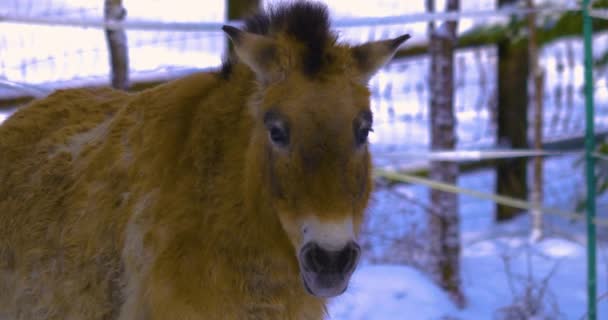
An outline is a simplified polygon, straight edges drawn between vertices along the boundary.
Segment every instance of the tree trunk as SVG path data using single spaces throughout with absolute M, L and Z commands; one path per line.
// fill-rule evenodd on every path
M 498 96 L 497 119 L 497 142 L 499 147 L 506 148 L 523 149 L 528 148 L 527 133 L 528 126 L 527 117 L 528 94 L 527 90 L 528 66 L 528 49 L 523 37 L 518 35 L 518 30 L 514 29 L 510 37 L 506 37 L 498 43 Z M 522 199 L 528 199 L 526 158 L 515 158 L 506 160 L 499 160 L 496 169 L 496 192 L 501 195 Z M 520 209 L 496 204 L 496 220 L 501 221 L 510 219 L 521 213 Z M 517 1 L 509 0 L 499 0 L 499 5 L 504 5 Z
M 425 4 L 427 13 L 434 13 L 435 11 L 435 0 L 425 0 Z M 429 37 L 430 38 L 435 29 L 435 22 L 434 20 L 430 20 L 427 25 L 427 33 Z
M 456 142 L 455 128 L 456 122 L 454 111 L 454 49 L 457 38 L 457 22 L 446 22 L 432 32 L 430 50 L 431 62 L 430 87 L 431 93 L 430 97 L 431 145 L 432 150 L 447 150 L 454 149 Z M 466 303 L 461 287 L 460 266 L 460 243 L 458 201 L 458 195 L 434 190 L 430 190 L 431 208 L 429 214 L 430 258 L 430 271 L 436 282 L 445 290 L 459 307 L 464 307 Z M 456 184 L 459 169 L 457 164 L 453 162 L 431 161 L 430 177 L 434 180 L 452 184 Z M 459 0 L 447 0 L 447 10 L 459 10 Z
M 257 12 L 261 7 L 261 0 L 226 0 L 226 16 L 228 20 L 237 20 L 242 19 L 248 16 L 253 13 Z M 227 44 L 228 52 L 232 51 L 232 42 L 227 39 Z
M 537 33 L 536 26 L 536 14 L 533 13 L 528 15 L 529 45 L 529 56 L 531 67 L 531 73 L 534 84 L 534 148 L 539 151 L 542 149 L 543 129 L 543 82 L 544 78 L 543 71 L 539 65 Z M 543 160 L 541 156 L 534 157 L 532 201 L 538 207 L 542 206 L 543 200 Z M 543 223 L 542 210 L 536 209 L 531 211 L 533 219 L 532 224 L 531 241 L 539 241 L 543 235 Z M 526 0 L 528 8 L 534 9 L 534 0 Z
M 130 86 L 129 81 L 129 68 L 128 45 L 125 31 L 123 29 L 113 30 L 106 28 L 105 32 L 106 36 L 110 59 L 111 75 L 111 86 L 117 89 L 127 90 Z M 104 16 L 106 22 L 119 22 L 123 21 L 126 15 L 126 11 L 122 5 L 122 0 L 104 0 Z
M 226 9 L 227 15 L 228 20 L 232 20 L 241 19 L 251 14 L 256 12 L 260 9 L 261 5 L 261 0 L 228 0 Z

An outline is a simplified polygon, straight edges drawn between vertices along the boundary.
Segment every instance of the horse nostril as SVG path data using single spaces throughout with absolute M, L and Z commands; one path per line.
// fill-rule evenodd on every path
M 317 273 L 327 269 L 331 262 L 330 257 L 326 251 L 322 249 L 316 244 L 308 244 L 303 250 L 304 265 L 311 271 Z
M 302 253 L 303 265 L 307 271 L 318 273 L 348 273 L 353 270 L 358 260 L 360 253 L 360 248 L 355 242 L 351 242 L 340 251 L 328 251 L 323 249 L 314 243 L 308 244 L 302 249 Z
M 354 242 L 350 242 L 347 246 L 338 253 L 337 266 L 337 270 L 342 273 L 347 273 L 351 272 L 354 268 L 358 260 L 360 253 L 360 246 Z

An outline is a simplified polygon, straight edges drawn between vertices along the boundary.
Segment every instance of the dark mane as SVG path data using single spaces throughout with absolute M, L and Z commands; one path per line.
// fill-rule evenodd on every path
M 330 30 L 330 23 L 327 8 L 324 4 L 313 2 L 298 1 L 294 3 L 283 3 L 272 7 L 251 16 L 246 19 L 244 29 L 245 31 L 257 34 L 271 36 L 279 34 L 285 34 L 305 45 L 306 51 L 302 57 L 303 72 L 308 75 L 313 77 L 323 67 L 325 47 L 335 41 L 335 36 Z M 233 69 L 234 59 L 232 56 L 224 60 L 221 73 L 224 77 L 228 78 Z

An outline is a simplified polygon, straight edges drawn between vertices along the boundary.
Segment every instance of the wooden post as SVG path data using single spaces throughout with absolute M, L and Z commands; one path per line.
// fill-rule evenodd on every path
M 529 56 L 531 67 L 531 74 L 534 84 L 534 147 L 537 151 L 542 149 L 543 131 L 543 101 L 544 91 L 543 85 L 544 75 L 539 63 L 539 51 L 536 26 L 536 14 L 532 13 L 528 15 Z M 534 158 L 533 174 L 532 201 L 536 206 L 541 207 L 543 203 L 543 157 L 538 156 Z M 543 222 L 542 211 L 536 209 L 532 211 L 532 224 L 531 241 L 539 241 L 543 235 Z M 534 9 L 534 0 L 526 0 L 529 9 Z
M 106 28 L 105 32 L 106 36 L 110 60 L 111 76 L 111 86 L 117 89 L 127 90 L 130 86 L 129 81 L 129 67 L 128 46 L 126 32 L 122 29 L 114 30 Z M 122 0 L 104 0 L 104 17 L 106 22 L 122 22 L 126 16 L 126 11 L 122 5 Z
M 528 126 L 527 117 L 528 95 L 527 89 L 528 67 L 528 48 L 523 36 L 518 36 L 516 28 L 508 37 L 504 37 L 498 44 L 498 75 L 497 140 L 499 147 L 505 148 L 524 149 L 528 148 L 527 130 Z M 496 193 L 520 199 L 528 199 L 527 174 L 527 160 L 523 157 L 514 159 L 502 160 L 497 163 L 496 170 Z M 498 221 L 511 219 L 520 213 L 520 209 L 510 207 L 497 204 L 495 216 Z M 499 5 L 505 5 L 514 2 L 514 0 L 499 0 Z
M 431 203 L 428 215 L 429 231 L 430 259 L 429 264 L 431 276 L 447 292 L 457 306 L 464 307 L 467 302 L 462 291 L 462 283 L 460 273 L 460 233 L 458 195 L 431 189 L 430 194 Z M 437 29 L 432 31 L 429 51 L 431 59 L 430 90 L 430 111 L 431 149 L 436 150 L 450 150 L 455 148 L 456 143 L 454 103 L 454 50 L 457 39 L 457 21 L 446 22 Z M 430 176 L 433 180 L 452 184 L 456 184 L 459 170 L 458 164 L 453 162 L 431 161 Z M 448 11 L 457 11 L 459 7 L 459 0 L 448 0 L 446 5 Z

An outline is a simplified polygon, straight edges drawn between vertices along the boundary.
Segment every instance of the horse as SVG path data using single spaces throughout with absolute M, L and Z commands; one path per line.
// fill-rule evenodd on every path
M 321 319 L 327 315 L 327 299 L 344 293 L 361 254 L 357 239 L 372 188 L 372 175 L 368 136 L 373 127 L 368 79 L 389 61 L 409 35 L 356 45 L 341 43 L 332 28 L 326 6 L 313 2 L 297 2 L 269 8 L 246 19 L 243 27 L 223 26 L 234 50 L 217 70 L 194 73 L 137 93 L 98 88 L 60 90 L 19 109 L 0 126 L 0 319 Z

